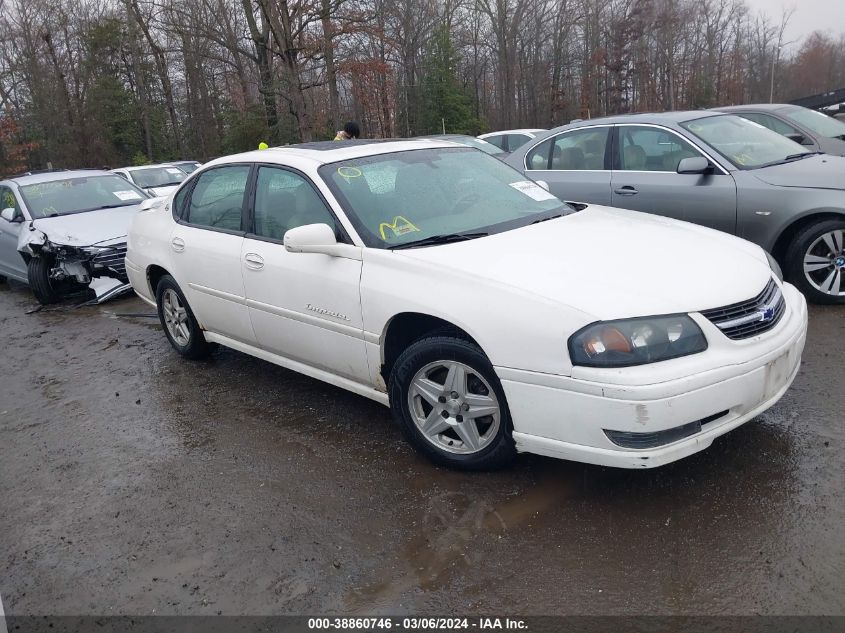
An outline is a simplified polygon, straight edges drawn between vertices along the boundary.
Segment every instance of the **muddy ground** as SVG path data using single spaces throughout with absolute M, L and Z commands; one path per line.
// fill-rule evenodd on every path
M 149 308 L 134 298 L 99 306 L 25 313 L 36 305 L 25 287 L 0 283 L 0 368 L 0 592 L 7 614 L 517 613 L 522 614 L 844 614 L 845 610 L 845 376 L 842 363 L 845 309 L 814 307 L 804 365 L 792 389 L 774 409 L 717 441 L 705 452 L 655 471 L 622 471 L 523 455 L 512 468 L 492 474 L 463 474 L 435 468 L 404 444 L 385 407 L 232 350 L 221 349 L 205 362 L 184 361 L 171 350 Z

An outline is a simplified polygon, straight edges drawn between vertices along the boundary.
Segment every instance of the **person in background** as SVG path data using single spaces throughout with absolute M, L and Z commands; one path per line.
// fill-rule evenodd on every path
M 344 126 L 344 130 L 338 131 L 334 140 L 338 141 L 358 139 L 360 135 L 360 129 L 357 123 L 353 122 L 347 122 Z

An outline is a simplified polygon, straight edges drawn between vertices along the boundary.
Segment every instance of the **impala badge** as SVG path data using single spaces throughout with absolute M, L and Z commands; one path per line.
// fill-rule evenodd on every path
M 315 312 L 321 315 L 328 316 L 347 321 L 351 321 L 351 319 L 345 315 L 337 312 L 332 311 L 322 308 L 314 306 L 311 303 L 306 304 L 306 308 L 311 311 Z

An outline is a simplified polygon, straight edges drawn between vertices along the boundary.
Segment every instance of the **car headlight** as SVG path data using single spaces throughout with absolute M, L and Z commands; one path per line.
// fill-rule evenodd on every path
M 707 350 L 707 342 L 699 326 L 687 315 L 673 315 L 669 316 L 647 317 L 594 323 L 580 330 L 570 337 L 568 344 L 573 365 L 596 367 L 624 367 L 658 362 L 701 352 Z
M 779 281 L 783 282 L 784 279 L 782 270 L 779 264 L 774 258 L 768 251 L 764 251 L 766 255 L 771 269 L 775 274 Z

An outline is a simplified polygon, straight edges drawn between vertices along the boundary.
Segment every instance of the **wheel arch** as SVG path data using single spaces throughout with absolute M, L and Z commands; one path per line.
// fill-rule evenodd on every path
M 783 266 L 785 262 L 786 255 L 790 245 L 797 234 L 806 227 L 814 223 L 833 219 L 845 221 L 845 209 L 839 209 L 832 208 L 813 210 L 794 220 L 784 228 L 781 231 L 774 242 L 771 252 L 772 256 Z
M 151 297 L 156 298 L 156 290 L 159 282 L 162 277 L 171 273 L 161 266 L 153 264 L 148 266 L 146 272 L 146 276 L 150 291 Z
M 381 363 L 380 372 L 383 379 L 387 382 L 394 364 L 404 349 L 416 341 L 436 333 L 450 335 L 467 340 L 477 346 L 484 351 L 478 341 L 466 330 L 448 319 L 421 312 L 402 312 L 394 315 L 385 324 L 380 340 Z

